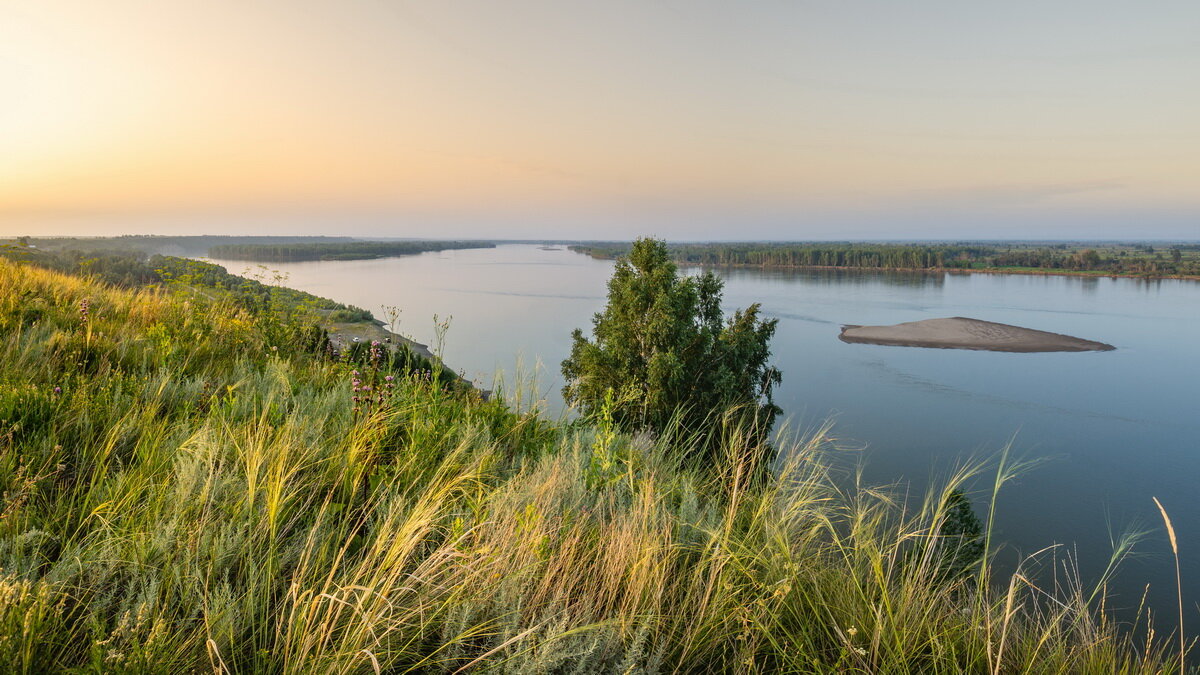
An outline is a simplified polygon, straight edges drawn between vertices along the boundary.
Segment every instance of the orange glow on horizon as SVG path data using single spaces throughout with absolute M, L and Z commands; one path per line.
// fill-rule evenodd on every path
M 1054 58 L 1071 35 L 1025 45 L 1049 55 L 1044 63 L 994 58 L 1007 44 L 961 46 L 944 38 L 994 22 L 982 8 L 947 24 L 911 17 L 914 31 L 927 31 L 931 49 L 888 43 L 885 16 L 874 26 L 838 11 L 695 8 L 693 22 L 637 4 L 582 9 L 522 0 L 520 13 L 477 2 L 435 7 L 362 3 L 161 3 L 49 0 L 0 8 L 0 79 L 11 99 L 0 110 L 0 217 L 41 213 L 302 208 L 306 205 L 452 210 L 463 206 L 586 208 L 623 202 L 766 203 L 830 209 L 915 204 L 958 208 L 965 202 L 1091 208 L 1163 206 L 1200 210 L 1200 92 L 1179 87 L 1200 52 L 1157 62 L 1153 77 L 1142 77 L 1148 58 Z M 1173 27 L 1164 22 L 1129 34 L 1148 43 Z

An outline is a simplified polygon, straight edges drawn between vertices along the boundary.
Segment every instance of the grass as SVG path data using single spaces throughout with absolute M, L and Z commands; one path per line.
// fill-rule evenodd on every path
M 945 563 L 957 540 L 945 535 L 948 497 L 981 467 L 960 471 L 918 504 L 872 486 L 844 487 L 823 460 L 824 432 L 790 442 L 784 464 L 765 478 L 754 469 L 760 452 L 734 427 L 723 428 L 725 456 L 712 467 L 681 465 L 682 449 L 697 439 L 629 437 L 605 424 L 552 422 L 439 382 L 439 376 L 375 361 L 352 363 L 273 341 L 266 320 L 214 298 L 176 290 L 117 290 L 91 281 L 0 261 L 0 669 L 6 672 L 252 673 L 553 672 L 1025 672 L 1172 673 L 1183 666 L 1171 639 L 1136 642 L 1103 613 L 1098 595 L 1076 583 L 1040 589 L 1021 571 L 1000 577 L 983 557 L 964 572 L 948 572 Z M 354 378 L 374 385 L 370 403 L 352 401 Z

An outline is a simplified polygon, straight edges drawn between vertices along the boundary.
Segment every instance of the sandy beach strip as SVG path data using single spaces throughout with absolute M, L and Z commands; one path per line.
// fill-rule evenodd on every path
M 442 363 L 441 359 L 434 355 L 427 346 L 386 329 L 384 322 L 377 320 L 368 322 L 331 323 L 326 326 L 329 337 L 337 349 L 342 350 L 356 341 L 368 344 L 372 341 L 378 340 L 388 349 L 394 351 L 405 345 L 412 353 L 433 363 Z M 485 400 L 491 396 L 491 391 L 477 386 L 462 374 L 456 373 L 457 379 L 465 385 L 478 391 Z
M 1115 349 L 1112 345 L 1055 333 L 963 317 L 930 319 L 887 326 L 844 326 L 839 337 L 843 342 L 881 345 L 1029 353 L 1034 352 L 1061 352 L 1106 351 Z

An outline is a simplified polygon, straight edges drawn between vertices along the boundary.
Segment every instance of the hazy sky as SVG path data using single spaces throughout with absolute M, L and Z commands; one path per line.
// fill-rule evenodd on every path
M 326 233 L 370 236 L 623 237 L 644 233 L 675 238 L 1155 237 L 1200 239 L 1200 1 L 917 1 L 500 0 L 405 2 L 398 0 L 0 0 L 0 234 L 221 233 Z

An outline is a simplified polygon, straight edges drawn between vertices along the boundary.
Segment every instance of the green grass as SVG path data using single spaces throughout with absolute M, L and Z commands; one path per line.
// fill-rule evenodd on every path
M 1137 644 L 1102 612 L 1101 596 L 1076 584 L 1038 589 L 1021 571 L 1001 578 L 984 558 L 967 575 L 946 574 L 948 538 L 940 536 L 948 496 L 981 468 L 962 470 L 918 504 L 869 485 L 846 489 L 825 464 L 822 432 L 783 448 L 788 462 L 766 478 L 754 470 L 755 449 L 735 427 L 723 427 L 725 457 L 712 467 L 680 465 L 681 448 L 696 439 L 628 437 L 606 426 L 549 421 L 441 382 L 438 376 L 328 358 L 273 341 L 264 316 L 179 289 L 130 291 L 0 260 L 0 670 L 7 672 L 228 672 L 245 673 L 556 672 L 1179 672 L 1170 636 Z M 374 388 L 371 403 L 352 401 L 353 370 Z M 1011 471 L 1001 466 L 996 488 Z

